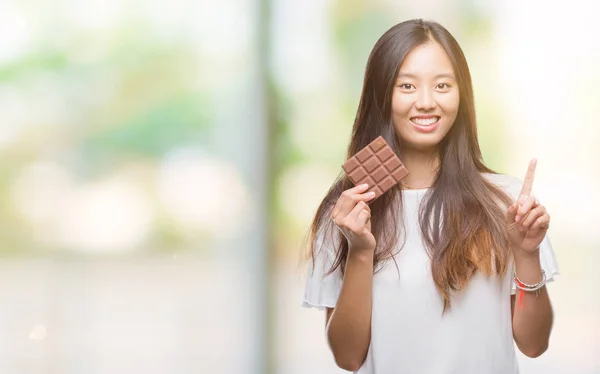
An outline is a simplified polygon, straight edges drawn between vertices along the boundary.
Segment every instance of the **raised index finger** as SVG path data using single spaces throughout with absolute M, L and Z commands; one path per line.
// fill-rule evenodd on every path
M 520 195 L 521 196 L 530 196 L 534 179 L 535 171 L 537 163 L 537 158 L 536 160 L 535 158 L 530 161 L 528 169 L 525 177 Z

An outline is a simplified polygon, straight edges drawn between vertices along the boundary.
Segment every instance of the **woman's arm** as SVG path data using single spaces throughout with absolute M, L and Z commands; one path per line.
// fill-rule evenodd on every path
M 373 251 L 356 251 L 350 250 L 346 264 L 345 273 L 339 298 L 335 309 L 327 308 L 327 339 L 337 364 L 340 368 L 350 371 L 357 371 L 365 360 L 370 343 L 372 298 L 373 262 Z
M 547 350 L 553 322 L 553 312 L 546 287 L 544 286 L 540 290 L 538 297 L 535 292 L 524 292 L 521 306 L 514 296 L 511 297 L 511 308 L 513 315 L 512 322 L 514 339 L 520 351 L 527 356 L 534 358 L 539 356 Z M 523 282 L 527 284 L 535 284 L 541 281 L 542 271 L 540 260 L 539 247 L 535 252 L 529 253 L 517 250 L 514 251 L 516 270 L 517 277 Z M 517 297 L 521 291 L 517 289 Z
M 516 268 L 516 274 L 519 279 L 526 284 L 536 284 L 542 280 L 542 269 L 540 261 L 540 246 L 547 233 L 550 221 L 550 216 L 546 210 L 531 193 L 537 162 L 534 158 L 530 163 L 518 198 L 509 208 L 506 215 L 506 221 L 508 233 Z M 553 313 L 546 287 L 539 289 L 539 296 L 534 292 L 524 292 L 522 303 L 515 301 L 515 297 L 511 297 L 513 335 L 516 343 L 521 352 L 530 357 L 537 357 L 544 353 L 547 349 L 553 321 Z

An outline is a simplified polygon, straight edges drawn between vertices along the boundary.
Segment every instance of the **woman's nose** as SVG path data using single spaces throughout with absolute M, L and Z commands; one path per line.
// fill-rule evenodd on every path
M 415 105 L 418 110 L 427 111 L 435 108 L 436 104 L 434 97 L 431 91 L 429 90 L 421 90 L 417 97 L 417 99 Z

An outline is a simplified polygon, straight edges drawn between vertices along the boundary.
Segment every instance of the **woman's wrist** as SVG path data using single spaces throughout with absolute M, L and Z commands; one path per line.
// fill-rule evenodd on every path
M 357 260 L 364 261 L 372 262 L 374 257 L 374 248 L 373 250 L 369 249 L 363 249 L 349 248 L 348 257 L 352 258 L 356 258 Z
M 539 248 L 532 252 L 526 252 L 519 249 L 514 251 L 515 268 L 517 277 L 522 281 L 528 284 L 534 284 L 539 282 L 542 277 L 542 270 L 539 252 Z
M 538 259 L 539 261 L 540 253 L 540 249 L 539 247 L 532 251 L 530 250 L 525 250 L 518 247 L 513 249 L 513 254 L 516 258 L 528 260 L 533 259 Z

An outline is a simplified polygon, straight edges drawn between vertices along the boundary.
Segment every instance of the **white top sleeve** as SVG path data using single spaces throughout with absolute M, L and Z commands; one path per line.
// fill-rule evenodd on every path
M 322 229 L 318 231 L 315 240 L 315 253 L 314 263 L 311 258 L 307 271 L 307 276 L 304 297 L 302 307 L 312 307 L 321 310 L 335 307 L 340 293 L 342 281 L 341 269 L 338 267 L 332 274 L 327 274 L 331 267 L 335 259 L 335 253 L 339 239 L 337 230 L 328 230 Z

